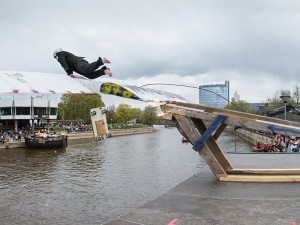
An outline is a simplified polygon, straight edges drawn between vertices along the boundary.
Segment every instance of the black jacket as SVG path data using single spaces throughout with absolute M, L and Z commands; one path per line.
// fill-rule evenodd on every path
M 73 55 L 73 54 L 66 51 L 62 51 L 57 53 L 58 59 L 58 61 L 67 73 L 68 75 L 73 74 L 73 70 L 74 71 L 78 73 L 80 72 L 75 68 L 78 66 L 76 66 L 79 62 L 83 61 L 83 58 L 85 57 L 80 57 Z

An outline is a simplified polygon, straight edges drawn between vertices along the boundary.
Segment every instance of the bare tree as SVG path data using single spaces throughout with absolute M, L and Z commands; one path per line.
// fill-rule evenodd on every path
M 286 95 L 290 96 L 291 94 L 290 90 L 285 90 L 283 89 L 280 91 L 281 95 Z
M 293 97 L 296 102 L 296 106 L 298 106 L 298 104 L 300 97 L 300 86 L 296 85 L 294 85 L 293 88 Z

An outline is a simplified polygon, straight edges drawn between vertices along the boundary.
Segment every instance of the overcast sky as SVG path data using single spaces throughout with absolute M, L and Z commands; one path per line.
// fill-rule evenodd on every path
M 253 0 L 249 1 L 231 0 L 159 0 L 108 0 L 0 0 L 0 61 L 0 70 L 45 72 L 66 74 L 52 55 L 54 50 L 60 47 L 77 55 L 87 57 L 87 61 L 94 61 L 100 56 L 105 56 L 112 61 L 110 67 L 116 79 L 127 80 L 139 85 L 151 83 L 171 83 L 188 85 L 196 87 L 203 84 L 223 84 L 229 79 L 231 96 L 237 91 L 243 100 L 250 102 L 264 102 L 279 90 L 286 89 L 292 90 L 294 84 L 300 85 L 300 25 L 300 1 L 290 0 Z M 198 102 L 198 93 L 196 89 L 165 86 L 151 86 L 156 88 L 182 95 L 192 102 Z

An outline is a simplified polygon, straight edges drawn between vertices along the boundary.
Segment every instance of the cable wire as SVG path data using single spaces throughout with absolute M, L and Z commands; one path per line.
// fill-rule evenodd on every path
M 237 108 L 241 111 L 244 112 L 244 110 L 243 110 L 238 106 L 229 100 L 222 96 L 217 93 L 214 92 L 207 89 L 206 89 L 199 87 L 192 86 L 188 85 L 177 84 L 165 83 L 149 83 L 151 84 L 146 84 L 139 86 L 141 87 L 157 85 L 161 85 L 174 86 L 186 87 L 190 88 L 199 89 L 212 93 L 222 98 L 228 102 L 229 105 L 229 103 L 231 104 Z

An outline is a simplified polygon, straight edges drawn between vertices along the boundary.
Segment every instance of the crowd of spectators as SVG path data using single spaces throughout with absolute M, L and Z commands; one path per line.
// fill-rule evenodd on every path
M 12 131 L 8 131 L 10 130 L 6 131 L 0 130 L 0 143 L 4 143 L 10 141 L 21 141 L 24 136 L 25 136 L 27 132 L 26 132 L 22 130 L 18 131 L 20 132 Z
M 69 132 L 81 132 L 92 131 L 92 126 L 89 124 L 87 124 L 79 122 L 70 122 L 63 124 L 60 122 L 58 123 L 51 123 L 51 129 L 55 129 L 55 127 L 63 128 L 64 131 Z
M 295 152 L 299 152 L 300 148 L 300 138 L 296 137 L 292 137 L 278 134 L 276 134 L 273 139 L 273 142 L 270 144 L 264 144 L 260 141 L 258 139 L 254 148 L 252 148 L 256 151 L 267 152 L 287 152 L 291 153 Z
M 60 130 L 68 133 L 69 132 L 81 132 L 92 131 L 92 129 L 91 125 L 85 124 L 78 122 L 71 122 L 66 124 L 58 123 L 51 123 L 50 126 L 50 130 L 47 130 L 46 125 L 42 127 L 37 126 L 33 132 L 31 128 L 30 127 L 29 131 L 25 129 L 21 129 L 21 130 L 17 132 L 13 130 L 0 130 L 0 143 L 3 143 L 11 141 L 15 142 L 16 141 L 20 141 L 24 140 L 24 137 L 28 135 L 30 133 L 43 133 L 52 132 L 56 130 L 56 129 L 60 129 Z

